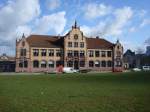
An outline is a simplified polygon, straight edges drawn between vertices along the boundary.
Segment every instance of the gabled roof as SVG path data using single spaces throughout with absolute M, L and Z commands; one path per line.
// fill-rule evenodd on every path
M 114 45 L 114 44 L 104 39 L 100 38 L 90 38 L 86 37 L 87 45 L 87 49 L 103 49 L 108 48 L 108 49 L 113 47 Z
M 135 52 L 132 52 L 129 48 L 124 54 L 124 56 L 128 56 L 126 55 L 131 56 L 135 56 Z
M 64 37 L 62 36 L 57 36 L 43 35 L 30 35 L 27 39 L 27 41 L 31 47 L 44 47 L 48 48 L 46 47 L 50 48 L 48 47 L 53 48 L 62 48 L 64 44 Z

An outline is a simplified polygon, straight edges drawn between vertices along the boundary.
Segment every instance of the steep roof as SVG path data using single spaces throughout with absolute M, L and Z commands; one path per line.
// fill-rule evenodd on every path
M 39 47 L 54 48 L 63 48 L 64 44 L 64 36 L 58 36 L 42 35 L 30 35 L 27 39 L 27 41 L 31 47 Z M 85 37 L 86 39 L 87 45 L 87 49 L 106 49 L 106 48 L 108 49 L 113 47 L 114 45 L 114 44 L 104 39 L 100 38 L 91 38 Z
M 104 39 L 100 38 L 86 38 L 87 44 L 87 48 L 90 49 L 100 49 L 111 48 L 115 45 L 114 44 Z
M 31 47 L 46 47 L 57 48 L 59 48 L 57 47 L 62 48 L 64 44 L 64 37 L 62 36 L 57 36 L 43 35 L 30 35 L 27 39 L 27 41 Z
M 124 56 L 128 56 L 126 55 L 131 56 L 135 56 L 135 52 L 132 52 L 129 48 L 124 54 Z

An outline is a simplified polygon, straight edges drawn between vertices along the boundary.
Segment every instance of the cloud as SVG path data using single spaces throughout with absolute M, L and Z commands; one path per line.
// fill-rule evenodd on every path
M 15 40 L 19 35 L 20 37 L 20 33 L 24 33 L 22 32 L 29 33 L 30 31 L 30 29 L 28 25 L 26 24 L 28 24 L 33 20 L 40 15 L 41 10 L 40 9 L 39 1 L 37 0 L 14 0 L 16 1 L 9 0 L 5 5 L 3 4 L 0 9 L 0 43 L 1 41 L 0 46 L 1 44 L 0 53 L 2 53 L 8 51 L 10 52 L 6 52 L 10 54 L 13 52 L 14 52 L 13 54 L 15 54 L 15 50 L 14 51 L 15 45 Z
M 39 2 L 39 0 L 14 0 L 16 1 L 9 0 L 5 5 L 1 5 L 0 12 L 0 46 L 1 46 L 0 50 L 0 54 L 7 51 L 7 50 L 9 51 L 8 54 L 14 55 L 15 53 L 15 39 L 21 37 L 24 32 L 26 36 L 30 35 L 32 33 L 43 34 L 47 33 L 51 31 L 55 32 L 57 34 L 61 33 L 63 31 L 66 24 L 65 12 L 64 11 L 51 14 L 47 15 L 41 15 L 41 10 Z
M 150 19 L 144 19 L 140 25 L 140 27 L 143 27 L 150 24 Z
M 146 45 L 150 46 L 150 37 L 146 39 L 144 43 Z
M 11 34 L 13 33 L 11 32 L 16 32 L 14 31 L 20 27 L 18 26 L 20 26 L 24 25 L 28 23 L 40 14 L 40 8 L 38 0 L 18 0 L 14 1 L 10 1 L 4 6 L 0 9 L 0 36 L 1 40 L 2 38 L 4 39 L 3 37 L 5 37 L 5 39 L 12 39 L 13 38 Z
M 60 0 L 46 0 L 46 6 L 48 10 L 53 10 L 59 7 L 60 5 Z
M 66 24 L 65 12 L 63 11 L 61 12 L 60 12 L 49 15 L 44 16 L 36 20 L 35 26 L 35 30 L 33 32 L 40 34 L 44 34 L 50 31 L 54 31 L 57 35 L 58 34 L 62 33 Z
M 98 25 L 91 27 L 83 25 L 85 26 L 81 26 L 81 28 L 85 33 L 86 35 L 93 36 L 98 35 L 113 36 L 117 36 L 122 34 L 125 29 L 125 27 L 128 23 L 131 18 L 132 18 L 133 12 L 131 8 L 129 7 L 122 7 L 124 8 L 114 9 L 113 18 L 112 18 L 109 20 L 104 20 L 103 22 L 99 22 L 99 24 L 96 24 Z
M 87 26 L 85 25 L 81 26 L 81 30 L 83 31 L 85 35 L 92 37 L 95 36 L 93 37 L 97 36 L 101 36 L 104 35 L 103 32 L 104 34 L 103 29 L 105 28 L 106 24 L 105 22 L 98 22 L 100 23 L 95 26 L 91 27 L 92 26 Z
M 125 7 L 121 9 L 117 9 L 114 14 L 115 15 L 115 19 L 109 28 L 108 33 L 110 32 L 110 35 L 120 35 L 123 31 L 123 29 L 131 18 L 133 14 L 133 12 L 131 8 L 129 7 Z
M 129 27 L 129 32 L 134 32 L 138 29 L 135 27 L 131 27 L 130 29 Z
M 84 9 L 85 14 L 84 15 L 87 19 L 91 19 L 96 18 L 102 16 L 104 16 L 110 13 L 111 11 L 111 7 L 109 6 L 107 6 L 104 4 L 88 3 L 90 4 L 86 4 L 83 9 Z
M 147 11 L 143 9 L 139 11 L 138 12 L 138 16 L 140 17 L 144 17 L 147 13 Z

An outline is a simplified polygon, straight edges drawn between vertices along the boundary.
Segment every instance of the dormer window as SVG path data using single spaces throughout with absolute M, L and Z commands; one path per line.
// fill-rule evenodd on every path
M 78 39 L 78 35 L 76 33 L 74 36 L 75 41 L 76 40 Z

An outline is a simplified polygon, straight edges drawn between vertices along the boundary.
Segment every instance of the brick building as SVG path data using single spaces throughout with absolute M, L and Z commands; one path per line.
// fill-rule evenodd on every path
M 72 67 L 76 69 L 90 69 L 98 71 L 112 71 L 116 70 L 118 71 L 122 71 L 123 62 L 122 57 L 123 59 L 123 48 L 119 41 L 118 41 L 114 44 L 104 39 L 96 37 L 97 38 L 91 38 L 84 36 L 83 32 L 79 28 L 76 23 L 73 25 L 71 30 L 64 36 L 60 36 L 40 35 L 31 35 L 27 37 L 23 35 L 21 39 L 20 40 L 16 40 L 16 72 L 34 72 L 51 71 L 49 72 L 55 71 L 58 66 L 62 65 L 66 67 Z

